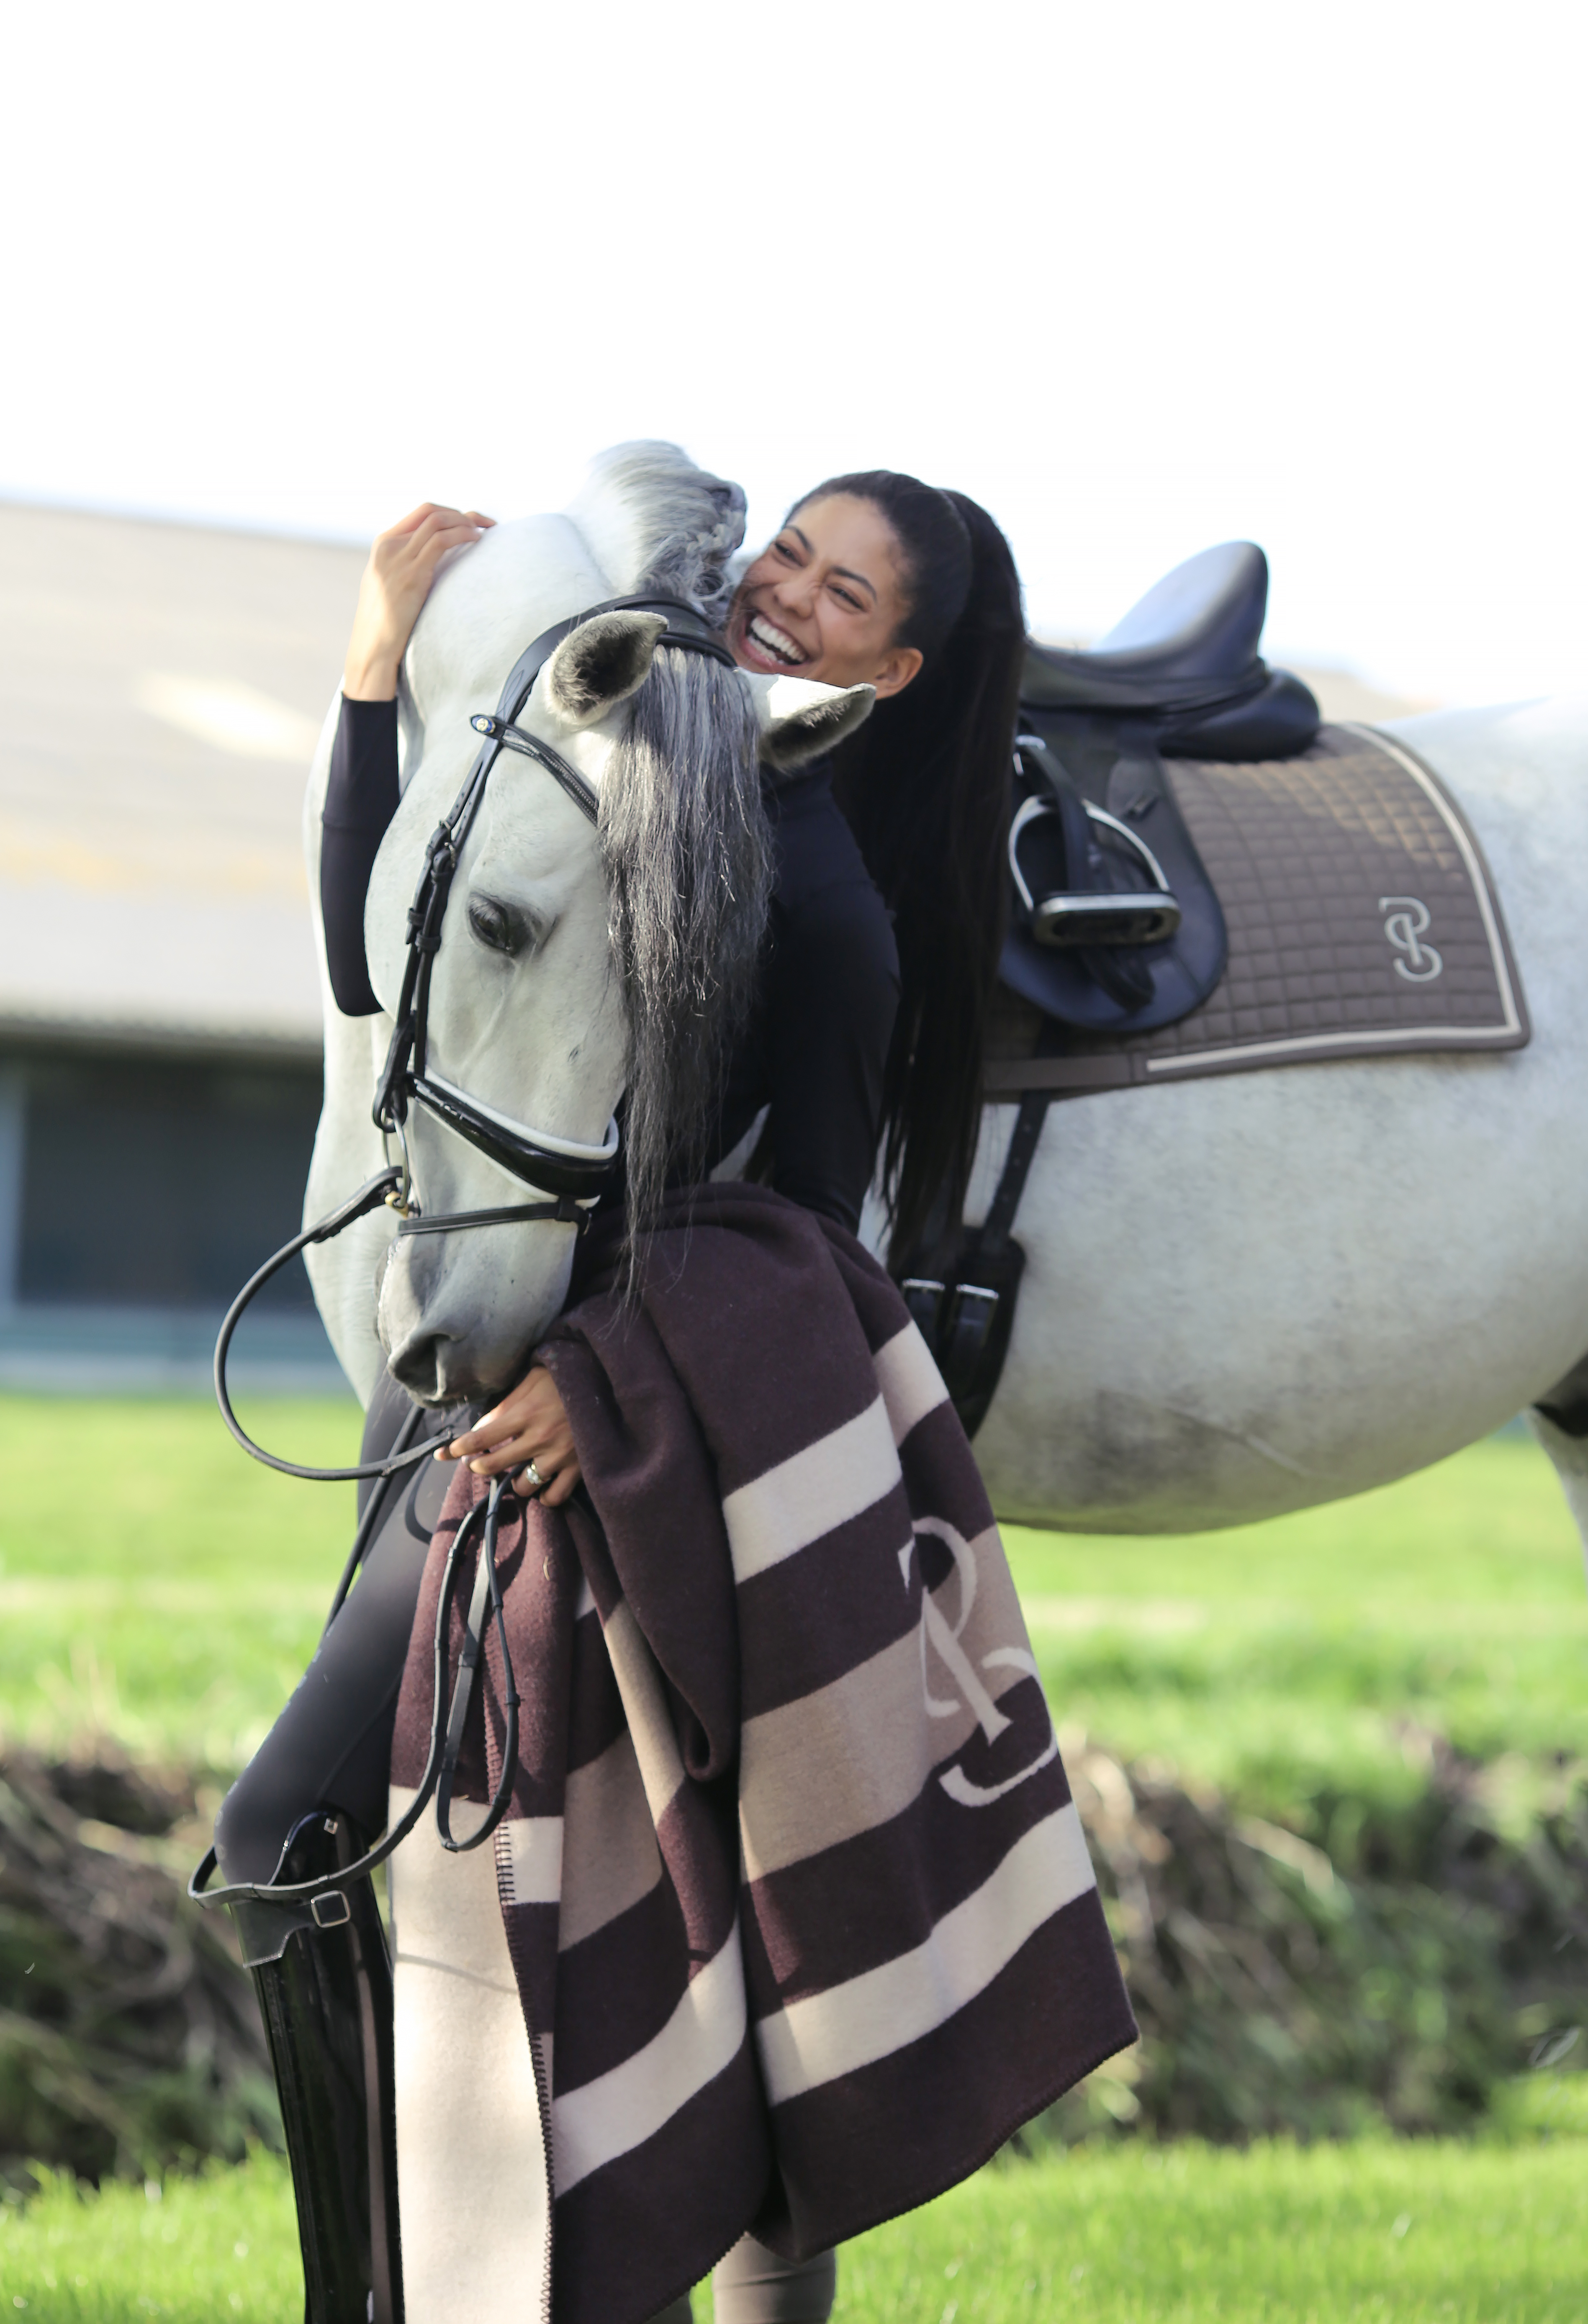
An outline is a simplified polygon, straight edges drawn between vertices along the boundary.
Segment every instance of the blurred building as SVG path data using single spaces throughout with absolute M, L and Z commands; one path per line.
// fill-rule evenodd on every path
M 202 1380 L 219 1314 L 248 1273 L 296 1230 L 320 1094 L 320 1010 L 300 844 L 301 799 L 309 757 L 337 681 L 363 552 L 334 546 L 13 505 L 0 507 L 0 1381 L 15 1386 L 171 1385 Z M 300 1264 L 264 1300 L 238 1351 L 243 1372 L 282 1387 L 339 1380 Z
M 337 687 L 364 553 L 352 548 L 0 503 L 0 1383 L 66 1387 L 203 1383 L 220 1314 L 254 1267 L 295 1231 L 320 1096 L 320 1014 L 300 841 L 301 793 L 319 727 Z M 340 1380 L 298 1263 L 262 1300 L 238 1344 L 238 1372 L 282 1386 Z M 1382 718 L 1409 707 L 1334 671 L 1308 673 L 1328 715 Z

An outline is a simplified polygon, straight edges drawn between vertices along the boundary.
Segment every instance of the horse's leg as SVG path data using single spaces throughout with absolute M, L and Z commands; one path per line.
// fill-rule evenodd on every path
M 1588 1558 L 1588 1357 L 1583 1358 L 1527 1415 L 1529 1430 L 1548 1455 L 1554 1466 Z

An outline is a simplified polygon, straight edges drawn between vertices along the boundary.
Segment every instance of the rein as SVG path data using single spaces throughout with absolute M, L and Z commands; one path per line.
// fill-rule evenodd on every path
M 587 620 L 613 611 L 662 613 L 669 623 L 658 643 L 697 652 L 734 669 L 733 658 L 690 606 L 670 597 L 619 597 L 585 609 L 537 636 L 510 671 L 494 715 L 476 714 L 469 723 L 485 738 L 457 799 L 431 837 L 407 925 L 407 955 L 392 1038 L 372 1112 L 376 1128 L 402 1143 L 403 1157 L 279 1250 L 244 1285 L 223 1321 L 214 1356 L 214 1383 L 222 1418 L 235 1441 L 253 1457 L 281 1473 L 315 1481 L 380 1480 L 357 1529 L 326 1625 L 340 1611 L 375 1528 L 387 1480 L 431 1455 L 450 1440 L 450 1431 L 411 1443 L 417 1407 L 384 1461 L 328 1470 L 292 1463 L 258 1446 L 237 1421 L 227 1388 L 226 1361 L 235 1329 L 257 1294 L 291 1259 L 311 1245 L 329 1240 L 383 1204 L 398 1212 L 398 1239 L 506 1223 L 556 1222 L 586 1231 L 592 1205 L 612 1182 L 622 1148 L 615 1118 L 598 1148 L 514 1123 L 429 1068 L 430 977 L 455 875 L 493 769 L 503 749 L 531 758 L 549 773 L 594 827 L 600 805 L 595 787 L 549 744 L 517 725 L 538 676 L 555 649 Z M 516 1765 L 519 1699 L 508 1649 L 496 1554 L 502 1500 L 512 1479 L 500 1475 L 457 1526 L 444 1567 L 435 1633 L 432 1731 L 427 1767 L 413 1804 L 380 1844 L 338 1873 L 298 1885 L 246 1884 L 208 1888 L 218 1860 L 212 1846 L 188 1886 L 198 1904 L 304 1905 L 303 1925 L 336 1926 L 350 1917 L 345 1893 L 392 1856 L 434 1796 L 439 1838 L 451 1853 L 475 1849 L 492 1835 L 507 1810 Z M 405 1131 L 410 1105 L 416 1103 L 503 1169 L 551 1199 L 451 1213 L 425 1214 L 415 1199 Z M 455 1840 L 449 1825 L 452 1794 L 464 1729 L 488 1623 L 494 1620 L 504 1665 L 506 1723 L 502 1773 L 484 1822 L 469 1840 Z M 447 1708 L 448 1630 L 460 1557 L 484 1511 L 484 1530 L 457 1676 Z
M 312 1924 L 323 1929 L 339 1925 L 351 1916 L 345 1893 L 384 1863 L 417 1825 L 427 1805 L 435 1798 L 439 1837 L 449 1853 L 471 1852 L 493 1835 L 510 1803 L 516 1769 L 520 1702 L 505 1634 L 503 1603 L 496 1557 L 501 1504 L 512 1479 L 503 1476 L 494 1479 L 488 1502 L 474 1504 L 456 1530 L 444 1566 L 434 1636 L 433 1664 L 434 1708 L 429 1758 L 420 1786 L 408 1811 L 373 1849 L 337 1872 L 298 1884 L 240 1883 L 212 1889 L 208 1885 L 218 1863 L 212 1845 L 188 1884 L 188 1895 L 201 1906 L 259 1904 L 278 1906 L 305 1905 Z M 466 1720 L 488 1620 L 494 1620 L 503 1661 L 505 1723 L 501 1774 L 484 1822 L 467 1840 L 456 1840 L 449 1826 L 453 1791 Z M 449 1623 L 462 1551 L 483 1515 L 485 1537 L 478 1555 L 457 1677 L 447 1706 Z M 372 1496 L 372 1511 L 383 1497 Z

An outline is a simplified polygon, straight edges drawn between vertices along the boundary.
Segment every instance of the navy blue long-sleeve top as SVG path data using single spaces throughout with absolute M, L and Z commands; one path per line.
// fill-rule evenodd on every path
M 830 766 L 824 760 L 768 786 L 765 796 L 774 849 L 774 885 L 752 1015 L 726 1072 L 714 1162 L 733 1150 L 765 1106 L 771 1184 L 792 1200 L 853 1230 L 873 1171 L 886 1064 L 899 1001 L 899 964 L 891 922 L 832 792 Z M 329 977 L 337 1007 L 349 1015 L 373 1014 L 380 1006 L 370 986 L 364 944 L 364 913 L 370 872 L 399 798 L 396 704 L 343 700 L 323 816 L 320 890 Z

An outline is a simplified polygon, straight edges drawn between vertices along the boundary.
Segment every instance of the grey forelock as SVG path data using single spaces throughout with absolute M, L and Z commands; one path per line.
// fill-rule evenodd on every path
M 601 787 L 600 844 L 608 888 L 611 951 L 622 981 L 629 1038 L 625 1130 L 630 1221 L 638 1236 L 653 1217 L 667 1182 L 700 1176 L 728 1056 L 748 1014 L 770 899 L 772 852 L 758 766 L 758 729 L 752 696 L 734 670 L 664 644 L 659 650 Z
M 733 591 L 726 567 L 743 537 L 747 500 L 741 486 L 698 468 L 679 447 L 658 441 L 641 441 L 613 447 L 594 463 L 592 483 L 623 500 L 632 526 L 634 574 L 630 589 L 674 595 L 693 605 L 716 627 L 725 622 Z

